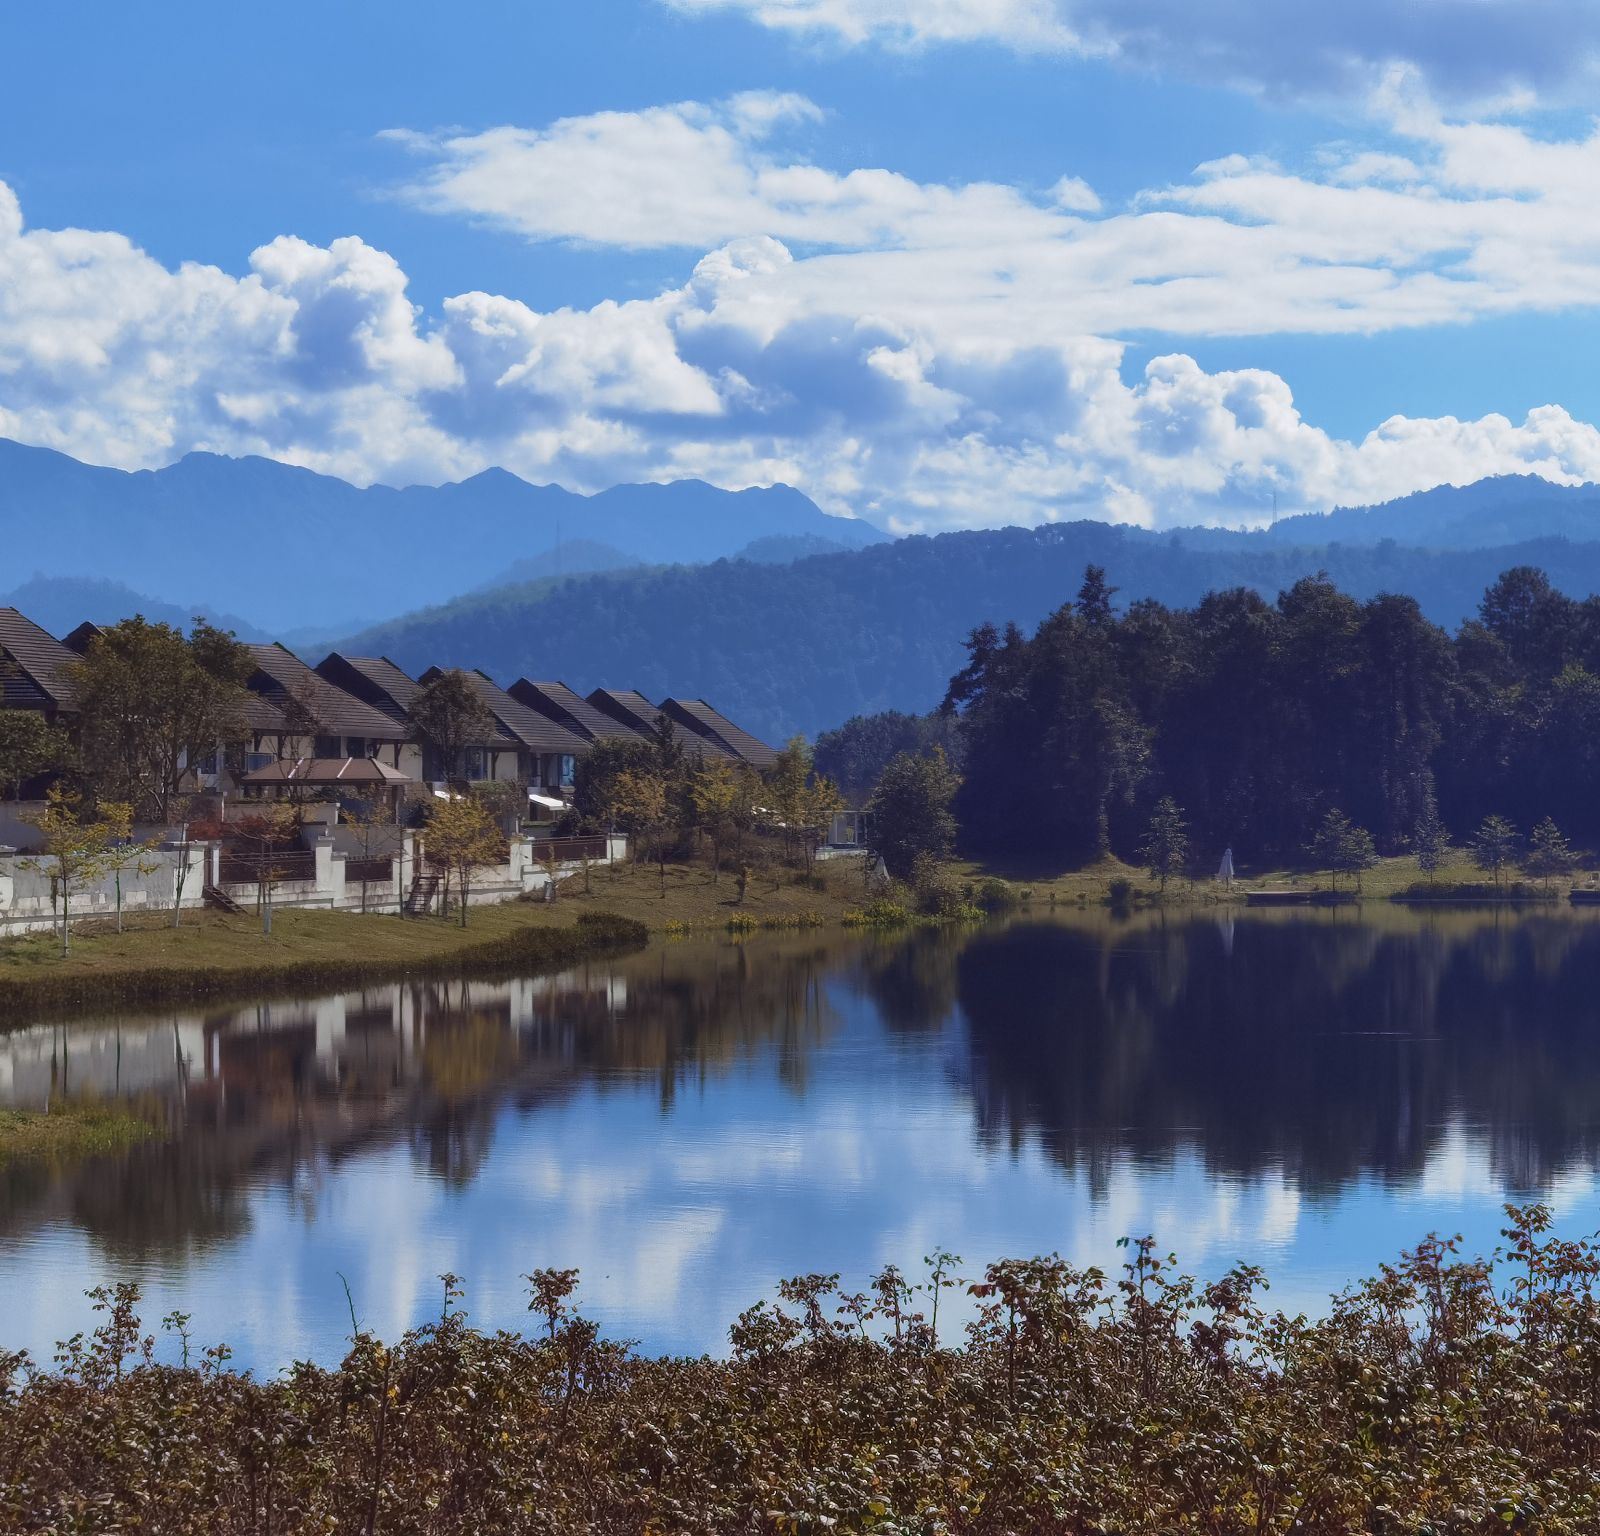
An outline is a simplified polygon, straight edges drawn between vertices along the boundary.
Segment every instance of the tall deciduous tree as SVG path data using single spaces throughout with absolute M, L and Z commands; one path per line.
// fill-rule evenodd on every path
M 873 819 L 872 843 L 891 873 L 900 878 L 909 878 L 919 855 L 926 854 L 943 861 L 955 846 L 956 822 L 951 806 L 960 783 L 938 748 L 929 758 L 905 753 L 891 761 L 883 772 L 870 806 Z
M 650 849 L 658 866 L 662 898 L 666 895 L 665 854 L 667 837 L 671 827 L 671 801 L 666 782 L 658 773 L 629 768 L 618 775 L 612 790 L 616 821 L 637 841 L 636 857 L 646 848 Z
M 465 770 L 463 760 L 468 748 L 481 747 L 494 740 L 497 733 L 495 718 L 464 672 L 454 669 L 440 672 L 424 684 L 409 709 L 409 720 L 421 743 L 434 755 L 443 779 L 459 779 Z
M 244 735 L 245 681 L 251 672 L 250 652 L 230 635 L 198 619 L 188 636 L 170 626 L 136 617 L 97 632 L 71 670 L 83 769 L 96 793 L 114 803 L 130 804 L 136 815 L 168 823 L 193 765 Z
M 61 768 L 69 761 L 71 749 L 66 733 L 33 711 L 21 709 L 0 709 L 0 798 L 16 798 L 25 782 L 49 771 Z
M 63 957 L 71 953 L 71 903 L 73 896 L 122 866 L 128 858 L 131 841 L 132 810 L 125 804 L 101 801 L 91 805 L 58 785 L 49 789 L 44 807 L 33 819 L 40 835 L 40 853 L 23 861 L 23 867 L 51 876 L 61 913 L 60 932 Z
M 736 861 L 741 856 L 743 839 L 753 825 L 760 788 L 760 780 L 748 766 L 720 758 L 703 765 L 691 778 L 690 787 L 696 820 L 711 842 L 713 861 L 713 882 L 719 881 L 724 854 L 731 852 Z
M 449 882 L 454 879 L 459 897 L 460 925 L 466 927 L 473 877 L 477 871 L 504 862 L 505 840 L 490 810 L 475 796 L 457 796 L 435 804 L 424 832 L 427 860 L 445 870 L 445 888 L 442 908 L 448 909 Z

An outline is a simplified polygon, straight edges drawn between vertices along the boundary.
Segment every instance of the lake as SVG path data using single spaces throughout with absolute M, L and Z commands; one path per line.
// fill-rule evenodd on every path
M 65 1169 L 22 1163 L 0 1169 L 0 1344 L 48 1356 L 54 1341 L 89 1325 L 86 1286 L 135 1278 L 150 1322 L 176 1307 L 190 1312 L 199 1342 L 227 1341 L 238 1363 L 270 1371 L 297 1357 L 336 1360 L 355 1311 L 364 1325 L 391 1334 L 437 1313 L 441 1271 L 465 1277 L 468 1310 L 481 1326 L 522 1326 L 522 1273 L 539 1265 L 581 1269 L 580 1305 L 608 1331 L 656 1352 L 721 1352 L 735 1316 L 792 1273 L 838 1271 L 855 1286 L 888 1261 L 913 1269 L 938 1246 L 962 1254 L 969 1275 L 991 1258 L 1046 1252 L 1112 1268 L 1119 1237 L 1151 1233 L 1187 1267 L 1211 1276 L 1242 1260 L 1267 1268 L 1276 1305 L 1305 1309 L 1435 1229 L 1484 1252 L 1496 1243 L 1504 1199 L 1549 1199 L 1565 1231 L 1600 1227 L 1600 913 L 1445 910 L 1422 913 L 1372 903 L 1359 910 L 1013 917 L 978 929 L 890 936 L 825 932 L 672 943 L 556 976 L 511 982 L 393 986 L 305 1000 L 22 1027 L 0 1038 L 0 1106 L 87 1095 L 132 1099 L 169 1128 L 163 1140 Z

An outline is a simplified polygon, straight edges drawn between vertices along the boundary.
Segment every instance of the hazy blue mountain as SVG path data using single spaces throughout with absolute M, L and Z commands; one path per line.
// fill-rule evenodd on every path
M 1032 624 L 1075 594 L 1088 562 L 1106 566 L 1121 604 L 1141 596 L 1186 606 L 1213 589 L 1247 584 L 1272 598 L 1299 577 L 1322 569 L 1357 598 L 1388 590 L 1412 593 L 1435 621 L 1452 627 L 1474 612 L 1486 585 L 1516 563 L 1542 566 L 1562 589 L 1580 597 L 1600 589 L 1600 544 L 1545 540 L 1471 552 L 1423 549 L 1391 543 L 1310 548 L 1283 547 L 1255 535 L 1229 534 L 1215 547 L 1184 534 L 1158 534 L 1082 521 L 1033 530 L 1009 529 L 908 538 L 868 549 L 775 565 L 736 560 L 695 567 L 654 568 L 513 587 L 481 593 L 380 626 L 350 643 L 355 649 L 385 652 L 413 672 L 434 664 L 481 666 L 498 679 L 559 678 L 586 691 L 597 685 L 639 689 L 654 700 L 676 693 L 704 696 L 769 741 L 834 726 L 853 714 L 891 708 L 919 712 L 936 704 L 963 657 L 962 640 L 980 622 Z
M 1268 542 L 1312 546 L 1333 542 L 1371 544 L 1390 537 L 1400 543 L 1429 548 L 1466 549 L 1504 546 L 1542 538 L 1564 538 L 1577 542 L 1600 540 L 1600 485 L 1562 487 L 1533 475 L 1490 477 L 1463 487 L 1442 486 L 1373 507 L 1336 509 L 1326 514 L 1307 514 L 1281 519 L 1262 535 Z
M 575 538 L 608 545 L 642 562 L 693 562 L 717 559 L 768 535 L 814 534 L 855 547 L 886 538 L 866 523 L 826 515 L 799 491 L 783 486 L 729 493 L 697 481 L 616 487 L 588 498 L 553 486 L 534 486 L 501 469 L 441 487 L 366 488 L 262 458 L 231 459 L 197 452 L 162 470 L 130 473 L 83 464 L 63 454 L 0 440 L 0 544 L 13 581 L 24 572 L 118 580 L 140 591 L 205 593 L 218 607 L 250 613 L 256 623 L 276 627 L 355 625 L 477 587 L 520 560 Z
M 553 578 L 628 569 L 642 565 L 643 561 L 613 546 L 587 539 L 564 539 L 561 544 L 539 554 L 516 561 L 488 581 L 480 584 L 480 590 Z
M 188 629 L 193 618 L 199 615 L 247 640 L 259 641 L 271 638 L 239 616 L 212 610 L 206 603 L 177 604 L 140 593 L 119 582 L 92 578 L 35 576 L 8 592 L 0 592 L 0 606 L 15 607 L 56 637 L 62 636 L 86 621 L 106 626 L 138 613 L 147 619 Z

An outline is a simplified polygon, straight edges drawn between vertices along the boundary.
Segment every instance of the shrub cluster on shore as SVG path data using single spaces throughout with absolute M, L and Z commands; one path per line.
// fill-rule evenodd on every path
M 958 1261 L 937 1253 L 917 1286 L 890 1267 L 858 1294 L 819 1274 L 791 1280 L 737 1321 L 729 1359 L 650 1359 L 607 1341 L 571 1309 L 572 1271 L 535 1271 L 529 1278 L 533 1336 L 473 1329 L 455 1276 L 442 1276 L 441 1317 L 389 1346 L 359 1328 L 337 1367 L 300 1364 L 270 1381 L 231 1370 L 225 1348 L 198 1352 L 182 1314 L 166 1318 L 161 1344 L 141 1329 L 133 1287 L 95 1293 L 101 1326 L 62 1345 L 50 1370 L 0 1355 L 0 1523 L 21 1530 L 266 1532 L 776 1532 L 1345 1533 L 1591 1532 L 1600 1527 L 1600 1246 L 1551 1238 L 1546 1210 L 1509 1208 L 1506 1248 L 1491 1262 L 1460 1259 L 1452 1243 L 1431 1239 L 1310 1319 L 1267 1311 L 1261 1272 L 1245 1266 L 1208 1285 L 1183 1277 L 1143 1239 L 1117 1279 L 1048 1258 L 995 1264 L 967 1288 L 979 1309 L 961 1341 L 945 1338 Z

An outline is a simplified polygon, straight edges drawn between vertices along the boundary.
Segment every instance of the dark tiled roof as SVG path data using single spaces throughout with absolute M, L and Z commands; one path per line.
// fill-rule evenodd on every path
M 776 750 L 733 723 L 703 700 L 666 699 L 661 710 L 676 723 L 759 769 L 771 768 L 776 762 L 779 754 Z
M 407 733 L 393 718 L 327 681 L 280 644 L 253 644 L 248 647 L 257 669 L 249 681 L 250 689 L 281 708 L 287 698 L 293 695 L 311 711 L 322 733 L 370 737 L 385 741 L 404 740 Z
M 66 635 L 62 637 L 62 644 L 79 656 L 85 655 L 92 640 L 102 632 L 102 626 L 86 620 L 81 623 Z
M 597 688 L 588 695 L 587 702 L 602 713 L 640 734 L 653 733 L 660 709 L 637 691 Z
M 283 712 L 269 700 L 251 691 L 243 704 L 241 712 L 244 723 L 253 734 L 283 734 L 287 727 Z
M 539 753 L 582 755 L 589 745 L 584 738 L 517 701 L 479 670 L 464 670 L 463 674 L 472 685 L 483 703 L 512 737 L 530 750 Z M 423 681 L 428 681 L 442 669 L 435 668 L 424 674 Z
M 614 739 L 636 739 L 637 731 L 604 713 L 562 682 L 536 682 L 520 678 L 508 691 L 514 699 L 591 741 Z
M 386 657 L 377 658 L 349 656 L 335 652 L 324 658 L 315 669 L 327 681 L 392 717 L 398 723 L 409 726 L 409 711 L 422 686 Z
M 14 608 L 0 606 L 0 651 L 11 665 L 0 666 L 0 698 L 6 706 L 40 709 L 71 707 L 72 689 L 67 669 L 79 660 L 76 654 Z

